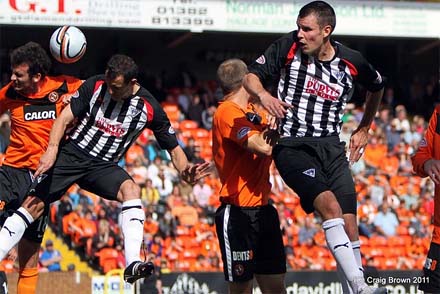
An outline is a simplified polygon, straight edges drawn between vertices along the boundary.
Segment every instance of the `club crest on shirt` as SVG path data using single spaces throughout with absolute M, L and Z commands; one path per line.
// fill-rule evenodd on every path
M 260 64 L 265 64 L 266 62 L 265 56 L 263 55 L 262 55 L 256 59 L 256 62 Z
M 426 147 L 427 146 L 427 142 L 425 138 L 424 138 L 420 141 L 419 146 L 420 147 Z
M 131 109 L 130 110 L 130 116 L 135 117 L 141 113 L 143 111 L 141 110 L 140 110 L 133 108 Z
M 244 266 L 241 264 L 236 264 L 234 267 L 234 271 L 235 275 L 239 276 L 243 275 L 244 271 Z
M 173 127 L 171 125 L 168 130 L 168 133 L 171 134 L 175 134 L 175 131 Z
M 56 103 L 54 102 L 58 101 L 59 97 L 59 94 L 56 92 L 54 91 L 50 93 L 49 92 L 48 99 L 49 101 L 53 103 Z
M 336 76 L 337 80 L 341 81 L 344 77 L 345 76 L 345 72 L 341 71 L 337 73 Z
M 243 138 L 250 132 L 251 128 L 249 127 L 242 127 L 237 133 L 237 139 L 241 139 Z

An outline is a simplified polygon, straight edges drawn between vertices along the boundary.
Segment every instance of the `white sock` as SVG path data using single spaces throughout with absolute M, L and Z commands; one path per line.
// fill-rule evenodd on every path
M 337 272 L 342 288 L 342 293 L 348 293 L 353 294 L 353 291 L 350 286 L 349 282 L 346 277 L 340 265 L 338 263 L 337 265 Z M 357 241 L 353 241 L 351 242 L 356 261 L 360 271 L 363 273 L 362 260 L 360 250 L 360 242 L 358 239 Z
M 13 215 L 7 218 L 3 226 L 0 231 L 0 261 L 4 259 L 10 250 L 19 242 L 23 235 L 27 227 L 34 221 L 32 216 L 21 206 Z
M 343 294 L 354 294 L 353 290 L 351 289 L 350 284 L 345 275 L 339 263 L 337 263 L 337 273 L 340 283 L 341 283 L 342 291 Z
M 359 281 L 364 278 L 361 271 L 360 271 L 355 258 L 351 243 L 344 229 L 344 220 L 341 218 L 337 218 L 333 219 L 330 219 L 323 222 L 322 226 L 325 232 L 327 244 L 334 257 L 348 281 L 350 282 L 350 286 L 356 293 L 359 288 L 364 286 L 365 282 Z
M 142 204 L 140 199 L 134 199 L 123 202 L 121 216 L 122 214 L 122 230 L 124 237 L 124 246 L 125 252 L 126 266 L 130 265 L 132 262 L 140 260 L 140 251 L 143 240 L 143 231 L 145 216 L 145 214 L 142 208 Z
M 360 246 L 360 242 L 358 239 L 357 241 L 353 241 L 351 242 L 355 258 L 360 271 L 363 273 L 362 259 L 361 255 Z

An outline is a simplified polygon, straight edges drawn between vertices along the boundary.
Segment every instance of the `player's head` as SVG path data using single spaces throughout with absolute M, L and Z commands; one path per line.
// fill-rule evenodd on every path
M 11 79 L 15 90 L 26 94 L 28 93 L 32 93 L 37 90 L 37 85 L 48 73 L 51 67 L 51 61 L 45 50 L 38 44 L 34 42 L 29 42 L 13 50 L 10 55 L 11 71 L 12 69 Z
M 138 67 L 132 58 L 128 56 L 120 54 L 112 56 L 108 62 L 105 74 L 106 80 L 108 87 L 109 91 L 113 98 L 117 100 L 124 99 L 128 97 L 132 94 L 134 85 L 137 83 Z
M 297 20 L 298 32 L 298 36 L 302 51 L 307 54 L 312 55 L 316 53 L 324 42 L 329 39 L 330 36 L 334 30 L 336 25 L 336 16 L 333 8 L 327 3 L 323 1 L 314 1 L 307 4 L 300 9 Z
M 217 71 L 217 76 L 224 95 L 227 95 L 234 92 L 238 91 L 242 86 L 243 78 L 248 72 L 247 66 L 242 60 L 238 59 L 228 59 L 220 64 Z

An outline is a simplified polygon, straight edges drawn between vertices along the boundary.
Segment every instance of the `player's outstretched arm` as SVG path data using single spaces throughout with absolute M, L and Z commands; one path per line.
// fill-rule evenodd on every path
M 349 160 L 351 164 L 358 161 L 362 155 L 368 142 L 368 132 L 371 126 L 373 120 L 378 110 L 383 94 L 383 89 L 380 90 L 375 92 L 371 92 L 367 91 L 366 98 L 366 102 L 364 114 L 360 123 L 358 127 L 352 134 L 349 147 L 350 152 L 350 156 Z
M 71 109 L 71 105 L 67 105 L 61 113 L 59 117 L 55 120 L 50 133 L 48 146 L 46 151 L 40 159 L 39 165 L 34 175 L 35 179 L 39 175 L 44 173 L 52 167 L 55 162 L 57 155 L 61 139 L 64 137 L 65 131 L 68 125 L 74 120 L 74 116 Z
M 187 158 L 182 148 L 178 144 L 174 149 L 168 150 L 170 154 L 172 162 L 174 166 L 179 172 L 183 180 L 190 184 L 194 184 L 202 178 L 207 176 L 211 173 L 213 168 L 213 164 L 206 162 L 199 164 L 193 164 L 189 163 Z
M 251 96 L 256 97 L 260 100 L 262 104 L 269 113 L 274 116 L 278 118 L 283 118 L 286 114 L 288 108 L 292 106 L 276 98 L 271 95 L 263 86 L 258 76 L 252 73 L 248 73 L 243 80 L 243 84 L 244 88 L 248 91 Z

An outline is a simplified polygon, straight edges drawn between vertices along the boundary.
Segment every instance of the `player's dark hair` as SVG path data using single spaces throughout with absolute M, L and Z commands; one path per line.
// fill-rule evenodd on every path
M 231 93 L 238 90 L 242 86 L 242 82 L 244 77 L 248 72 L 247 66 L 242 60 L 238 59 L 229 59 L 221 63 L 217 71 L 217 76 L 224 95 Z
M 135 78 L 137 78 L 138 74 L 138 67 L 132 58 L 128 56 L 120 54 L 116 54 L 111 57 L 107 64 L 106 73 L 107 77 L 113 79 L 121 75 L 124 77 L 124 82 L 128 82 Z
M 28 71 L 31 76 L 41 73 L 42 77 L 46 76 L 49 72 L 52 64 L 50 58 L 46 52 L 41 46 L 40 44 L 33 42 L 29 42 L 13 50 L 10 54 L 10 60 L 11 66 L 17 66 L 24 63 L 28 65 L 29 69 Z
M 298 16 L 299 18 L 303 18 L 313 14 L 317 17 L 318 25 L 322 28 L 327 25 L 330 25 L 332 28 L 332 32 L 334 31 L 336 24 L 336 15 L 333 7 L 324 1 L 314 1 L 307 4 L 300 9 Z

